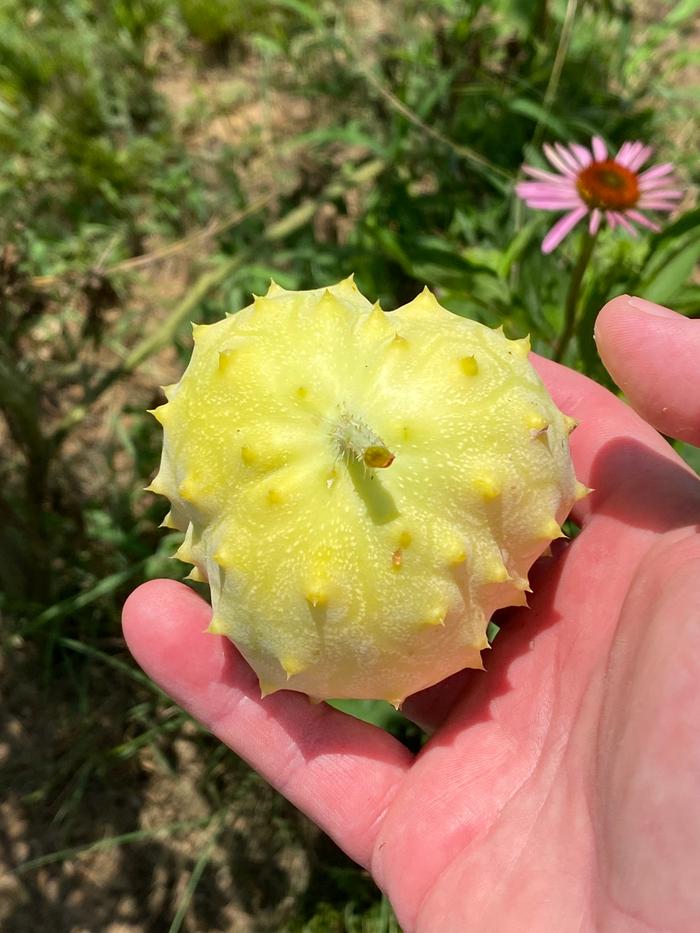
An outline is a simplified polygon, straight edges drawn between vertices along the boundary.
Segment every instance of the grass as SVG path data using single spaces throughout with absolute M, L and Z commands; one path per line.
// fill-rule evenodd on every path
M 0 565 L 4 719 L 1 728 L 4 860 L 16 873 L 0 915 L 3 930 L 66 929 L 119 916 L 143 930 L 235 929 L 388 932 L 399 928 L 373 883 L 231 754 L 220 748 L 137 671 L 119 639 L 119 611 L 128 590 L 146 578 L 184 573 L 170 558 L 177 538 L 158 529 L 165 507 L 141 491 L 155 471 L 161 441 L 145 410 L 160 402 L 159 385 L 176 380 L 190 352 L 189 321 L 211 322 L 265 289 L 269 278 L 298 289 L 338 280 L 354 270 L 359 287 L 389 309 L 413 297 L 428 281 L 451 310 L 532 338 L 534 349 L 551 356 L 560 336 L 575 242 L 544 258 L 538 248 L 549 218 L 528 212 L 512 193 L 522 160 L 537 161 L 542 141 L 641 138 L 676 163 L 689 193 L 683 209 L 661 233 L 632 240 L 604 230 L 584 282 L 567 363 L 607 385 L 591 336 L 595 312 L 611 295 L 630 291 L 699 315 L 700 212 L 692 207 L 699 177 L 694 159 L 691 37 L 695 2 L 634 4 L 613 0 L 526 3 L 392 0 L 388 3 L 161 0 L 28 2 L 0 0 L 0 437 Z M 393 711 L 373 705 L 352 708 L 419 748 L 421 736 Z

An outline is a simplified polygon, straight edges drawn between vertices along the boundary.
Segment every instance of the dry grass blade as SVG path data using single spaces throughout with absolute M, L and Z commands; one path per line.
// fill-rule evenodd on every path
M 223 824 L 223 812 L 216 812 L 211 820 L 212 831 L 209 838 L 206 842 L 193 868 L 188 882 L 179 899 L 175 914 L 171 923 L 168 933 L 179 933 L 198 884 L 205 869 L 211 857 L 213 849 L 216 843 Z
M 540 145 L 545 125 L 546 117 L 550 112 L 557 95 L 563 67 L 567 57 L 573 33 L 573 29 L 578 7 L 578 0 L 568 0 L 563 22 L 552 68 L 542 101 L 542 107 L 543 115 L 537 123 L 533 134 L 532 145 L 536 147 Z
M 148 839 L 157 838 L 204 827 L 212 823 L 212 816 L 198 820 L 180 821 L 150 830 L 139 830 L 107 838 L 80 846 L 71 847 L 35 858 L 22 863 L 14 869 L 14 873 L 20 875 L 36 870 L 46 865 L 88 856 L 96 852 L 107 850 L 119 846 L 138 842 Z
M 244 208 L 236 211 L 219 220 L 212 218 L 206 226 L 172 243 L 144 254 L 128 258 L 105 268 L 99 262 L 97 266 L 102 274 L 107 275 L 120 272 L 131 271 L 171 257 L 200 244 L 230 229 L 271 204 L 280 196 L 281 192 L 276 190 L 259 198 Z M 30 281 L 35 287 L 44 287 L 52 285 L 64 277 L 63 275 L 35 276 Z

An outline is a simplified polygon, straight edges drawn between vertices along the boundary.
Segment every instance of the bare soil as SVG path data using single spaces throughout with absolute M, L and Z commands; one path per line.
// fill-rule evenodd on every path
M 143 714 L 155 715 L 160 727 L 158 740 L 121 759 L 119 748 L 145 730 L 136 722 L 123 733 L 124 710 L 134 706 L 133 690 L 123 677 L 102 669 L 80 674 L 78 683 L 42 685 L 35 679 L 42 666 L 29 649 L 14 650 L 14 669 L 0 669 L 0 928 L 5 933 L 167 933 L 179 907 L 187 902 L 187 888 L 201 858 L 205 864 L 180 930 L 190 933 L 274 933 L 285 930 L 331 887 L 334 873 L 348 874 L 352 864 L 316 829 L 236 757 L 219 746 L 173 706 L 156 713 L 146 697 Z M 100 706 L 75 714 L 80 693 L 101 698 Z M 108 677 L 112 689 L 98 692 L 91 680 Z M 43 865 L 30 862 L 63 850 L 64 855 Z M 141 832 L 144 838 L 111 843 L 111 838 Z M 373 899 L 373 887 L 367 878 L 365 898 Z

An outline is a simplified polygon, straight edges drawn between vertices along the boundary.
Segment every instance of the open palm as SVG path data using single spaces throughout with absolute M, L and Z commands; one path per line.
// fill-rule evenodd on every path
M 405 930 L 446 933 L 528 931 L 696 931 L 700 923 L 700 482 L 651 425 L 600 386 L 556 363 L 534 361 L 560 408 L 581 421 L 571 440 L 578 477 L 595 490 L 575 513 L 584 530 L 533 568 L 531 609 L 513 611 L 486 662 L 487 672 L 466 671 L 406 701 L 404 712 L 434 733 L 417 757 L 382 731 L 291 691 L 260 699 L 256 678 L 228 640 L 205 634 L 210 608 L 189 589 L 171 581 L 154 581 L 138 589 L 124 607 L 124 629 L 129 646 L 139 663 L 171 696 L 252 765 L 370 871 L 388 895 Z M 700 443 L 700 325 L 661 309 L 636 308 L 623 298 L 606 306 L 597 323 L 599 349 L 610 372 L 648 422 L 666 433 Z

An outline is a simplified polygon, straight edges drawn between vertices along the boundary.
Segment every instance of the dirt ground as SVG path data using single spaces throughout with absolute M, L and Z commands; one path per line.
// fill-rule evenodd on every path
M 5 933 L 161 933 L 169 930 L 178 910 L 188 903 L 188 885 L 202 871 L 181 929 L 190 933 L 278 933 L 331 890 L 334 877 L 349 873 L 352 864 L 317 830 L 232 754 L 224 751 L 172 706 L 161 713 L 159 740 L 121 761 L 119 750 L 132 736 L 122 734 L 123 710 L 134 702 L 127 683 L 117 675 L 101 707 L 76 718 L 75 683 L 63 691 L 55 682 L 49 691 L 34 681 L 41 666 L 28 650 L 13 655 L 21 664 L 0 670 L 0 929 Z M 16 874 L 15 867 L 63 849 L 66 857 Z M 96 751 L 92 760 L 84 745 L 88 741 Z M 116 845 L 108 840 L 127 834 L 127 839 Z M 366 896 L 374 894 L 368 879 Z M 142 831 L 143 839 L 128 838 Z M 102 669 L 91 676 L 105 677 Z

